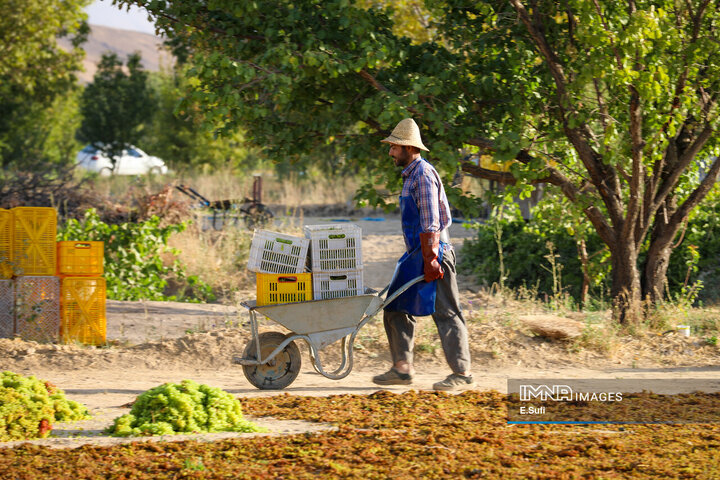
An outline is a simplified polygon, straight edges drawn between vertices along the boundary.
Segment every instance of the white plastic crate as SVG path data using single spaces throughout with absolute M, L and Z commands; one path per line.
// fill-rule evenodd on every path
M 306 266 L 309 240 L 304 238 L 265 230 L 255 230 L 253 238 L 248 263 L 248 270 L 259 273 L 303 273 Z
M 364 292 L 363 285 L 363 272 L 360 270 L 356 271 L 351 271 L 328 273 L 319 273 L 313 272 L 313 292 L 315 300 L 329 299 L 360 295 Z
M 310 251 L 312 271 L 318 272 L 358 271 L 363 269 L 361 250 L 362 234 L 360 226 L 353 224 L 346 224 L 342 225 L 308 225 L 304 227 L 305 236 L 310 239 Z
M 42 342 L 58 342 L 60 333 L 60 284 L 59 277 L 53 276 L 24 276 L 15 278 L 15 332 L 21 339 Z
M 14 317 L 13 313 L 14 309 L 14 282 L 11 280 L 0 280 L 0 338 L 11 338 L 15 335 Z

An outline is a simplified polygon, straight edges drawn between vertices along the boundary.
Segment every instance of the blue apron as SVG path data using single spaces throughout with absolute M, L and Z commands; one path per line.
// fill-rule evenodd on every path
M 405 197 L 401 196 L 400 201 L 401 218 L 403 234 L 406 246 L 406 252 L 397 263 L 394 275 L 388 290 L 388 296 L 412 279 L 424 274 L 424 264 L 419 236 L 422 231 L 420 221 L 418 208 L 413 198 L 409 196 Z M 419 316 L 432 315 L 435 311 L 436 287 L 436 281 L 428 282 L 422 281 L 415 284 L 384 308 L 387 311 L 396 311 Z M 438 262 L 442 261 L 444 247 L 441 242 Z

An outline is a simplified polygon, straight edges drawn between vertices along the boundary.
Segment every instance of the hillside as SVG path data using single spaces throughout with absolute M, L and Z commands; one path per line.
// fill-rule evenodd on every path
M 96 25 L 91 25 L 91 32 L 87 41 L 83 46 L 86 56 L 83 62 L 84 71 L 78 74 L 79 81 L 84 84 L 91 81 L 103 53 L 110 51 L 116 53 L 124 62 L 129 54 L 139 51 L 142 57 L 144 68 L 149 71 L 158 71 L 162 65 L 169 65 L 172 59 L 171 55 L 161 50 L 162 40 L 156 36 L 139 32 Z M 64 38 L 60 43 L 62 47 L 67 47 L 70 43 Z

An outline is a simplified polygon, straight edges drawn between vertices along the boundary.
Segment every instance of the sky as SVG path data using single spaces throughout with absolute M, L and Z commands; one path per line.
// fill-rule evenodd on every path
M 91 24 L 105 26 L 154 34 L 154 25 L 147 20 L 147 14 L 145 10 L 133 6 L 128 13 L 124 6 L 122 10 L 112 4 L 111 0 L 96 0 L 85 9 L 88 16 L 88 22 Z

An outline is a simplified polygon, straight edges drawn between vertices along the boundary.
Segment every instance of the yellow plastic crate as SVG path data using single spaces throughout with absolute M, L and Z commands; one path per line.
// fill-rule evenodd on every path
M 105 344 L 107 324 L 106 319 L 106 286 L 105 279 L 100 277 L 63 277 L 61 285 L 61 338 L 64 343 L 77 342 L 96 345 Z
M 11 211 L 12 210 L 0 209 L 0 279 L 7 279 L 12 278 L 13 272 L 12 256 L 13 254 L 13 215 Z
M 60 285 L 59 278 L 55 276 L 24 276 L 15 278 L 15 334 L 23 340 L 54 343 L 59 339 L 60 329 Z
M 46 207 L 17 207 L 12 209 L 14 227 L 13 232 L 13 252 L 14 272 L 16 276 L 39 275 L 37 276 L 56 275 L 56 256 L 57 213 L 54 208 Z
M 282 274 L 256 273 L 257 287 L 257 305 L 265 305 L 287 303 L 299 302 L 312 300 L 312 273 L 306 273 Z
M 57 244 L 57 260 L 58 268 L 57 273 L 61 276 L 99 276 L 103 274 L 104 270 L 104 242 L 98 241 L 59 241 Z

